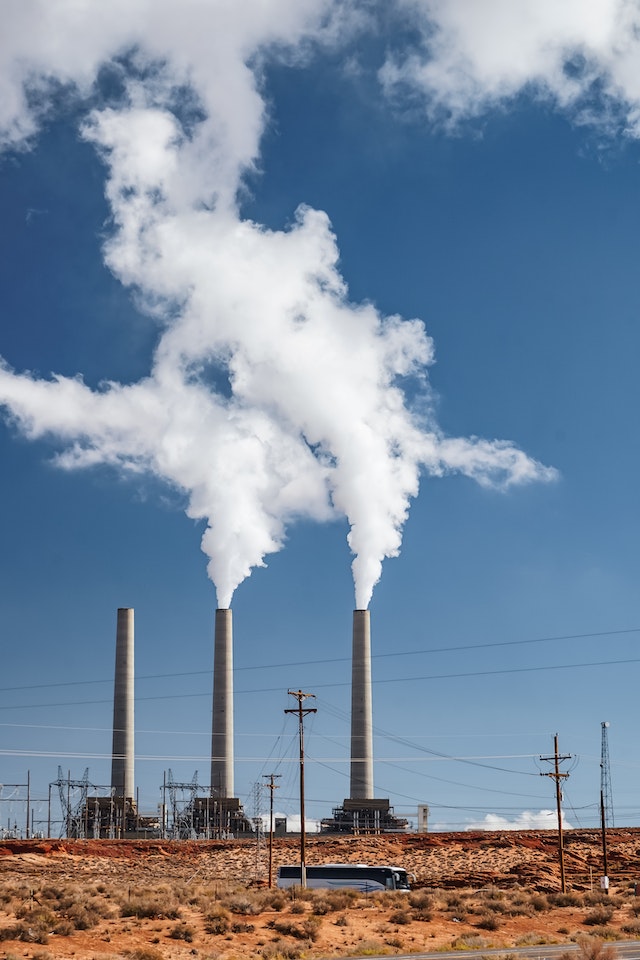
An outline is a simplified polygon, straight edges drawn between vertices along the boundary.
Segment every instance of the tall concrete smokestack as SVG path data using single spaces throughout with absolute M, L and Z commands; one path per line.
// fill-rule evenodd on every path
M 228 609 L 216 609 L 215 617 L 212 738 L 211 765 L 211 791 L 219 797 L 234 797 L 233 746 L 233 654 L 232 631 L 232 611 Z
M 351 734 L 350 798 L 353 800 L 373 798 L 372 692 L 371 687 L 371 647 L 369 610 L 354 610 L 353 618 L 352 677 Z
M 134 608 L 119 608 L 117 612 L 116 656 L 115 669 L 111 784 L 115 796 L 133 800 L 135 795 L 134 776 Z

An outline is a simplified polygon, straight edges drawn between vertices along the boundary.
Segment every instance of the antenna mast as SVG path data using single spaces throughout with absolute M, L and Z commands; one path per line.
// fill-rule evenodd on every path
M 608 734 L 609 722 L 605 721 L 601 723 L 602 734 L 601 739 L 601 792 L 604 826 L 609 827 L 614 827 L 614 818 L 611 786 L 608 741 Z

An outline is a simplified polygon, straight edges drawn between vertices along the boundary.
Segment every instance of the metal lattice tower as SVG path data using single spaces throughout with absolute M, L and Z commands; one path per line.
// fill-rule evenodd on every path
M 196 834 L 194 820 L 194 813 L 198 794 L 201 789 L 198 782 L 198 771 L 195 772 L 191 782 L 179 782 L 173 779 L 172 769 L 168 769 L 167 787 L 169 791 L 172 819 L 172 834 L 174 839 L 196 839 Z M 185 794 L 189 796 L 185 801 Z
M 58 786 L 63 818 L 60 836 L 65 833 L 67 838 L 85 838 L 85 811 L 89 787 L 89 768 L 85 768 L 82 780 L 74 780 L 69 777 L 65 778 L 61 767 L 58 766 L 58 779 L 53 785 Z
M 612 798 L 608 743 L 608 732 L 609 722 L 603 721 L 601 724 L 601 795 L 604 817 L 604 823 L 605 827 L 614 827 L 613 803 Z

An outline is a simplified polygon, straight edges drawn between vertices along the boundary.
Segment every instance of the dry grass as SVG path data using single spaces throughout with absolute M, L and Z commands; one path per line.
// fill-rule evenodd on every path
M 416 889 L 409 894 L 385 893 L 362 896 L 351 890 L 268 890 L 221 883 L 147 882 L 143 888 L 113 883 L 84 884 L 33 880 L 28 884 L 6 884 L 0 902 L 0 941 L 45 945 L 53 960 L 72 955 L 79 960 L 96 956 L 95 947 L 100 942 L 130 960 L 148 960 L 175 955 L 166 951 L 173 942 L 177 951 L 193 944 L 202 958 L 248 957 L 257 960 L 290 960 L 342 952 L 354 956 L 416 951 L 441 947 L 466 950 L 555 942 L 580 939 L 569 931 L 588 926 L 595 935 L 580 941 L 580 960 L 609 960 L 601 941 L 639 934 L 640 925 L 635 918 L 636 902 L 630 892 L 606 898 L 598 893 L 541 894 L 521 888 L 503 890 L 494 886 L 453 891 Z M 85 955 L 77 945 L 80 934 L 94 948 Z
M 156 860 L 122 857 L 115 863 L 100 858 L 0 858 L 0 960 L 40 956 L 42 960 L 185 960 L 196 953 L 200 960 L 311 960 L 315 957 L 366 956 L 457 949 L 500 950 L 500 960 L 510 960 L 509 949 L 524 944 L 581 943 L 579 957 L 573 948 L 572 960 L 607 960 L 605 942 L 624 937 L 635 938 L 640 934 L 640 903 L 631 884 L 618 884 L 608 897 L 597 891 L 572 889 L 565 894 L 512 882 L 504 886 L 494 881 L 444 890 L 425 883 L 411 892 L 360 895 L 350 890 L 269 890 L 215 869 L 205 855 L 190 859 L 166 854 Z

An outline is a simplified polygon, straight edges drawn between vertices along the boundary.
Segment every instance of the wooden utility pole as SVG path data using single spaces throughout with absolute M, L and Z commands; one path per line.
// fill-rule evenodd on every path
M 263 778 L 268 778 L 270 782 L 266 785 L 270 791 L 270 815 L 268 859 L 268 887 L 272 889 L 272 874 L 273 852 L 273 833 L 274 825 L 273 821 L 274 799 L 274 790 L 280 786 L 274 783 L 275 779 L 281 777 L 281 774 L 273 774 L 263 775 Z
M 299 745 L 300 767 L 300 815 L 301 819 L 300 850 L 301 886 L 306 888 L 306 855 L 305 832 L 305 809 L 304 786 L 304 729 L 303 720 L 306 715 L 317 712 L 316 708 L 303 708 L 302 704 L 305 699 L 316 695 L 291 690 L 287 692 L 298 700 L 298 708 L 287 709 L 283 712 L 297 715 L 299 722 Z
M 560 772 L 559 762 L 571 759 L 571 755 L 566 755 L 560 756 L 558 752 L 558 735 L 556 734 L 554 738 L 554 755 L 550 757 L 539 757 L 543 761 L 549 762 L 554 761 L 554 772 L 542 772 L 540 775 L 550 777 L 555 781 L 556 789 L 556 796 L 558 827 L 558 847 L 560 867 L 561 885 L 562 892 L 566 893 L 566 886 L 564 860 L 563 831 L 562 826 L 562 812 L 561 805 L 562 801 L 561 780 L 569 776 L 569 772 Z

